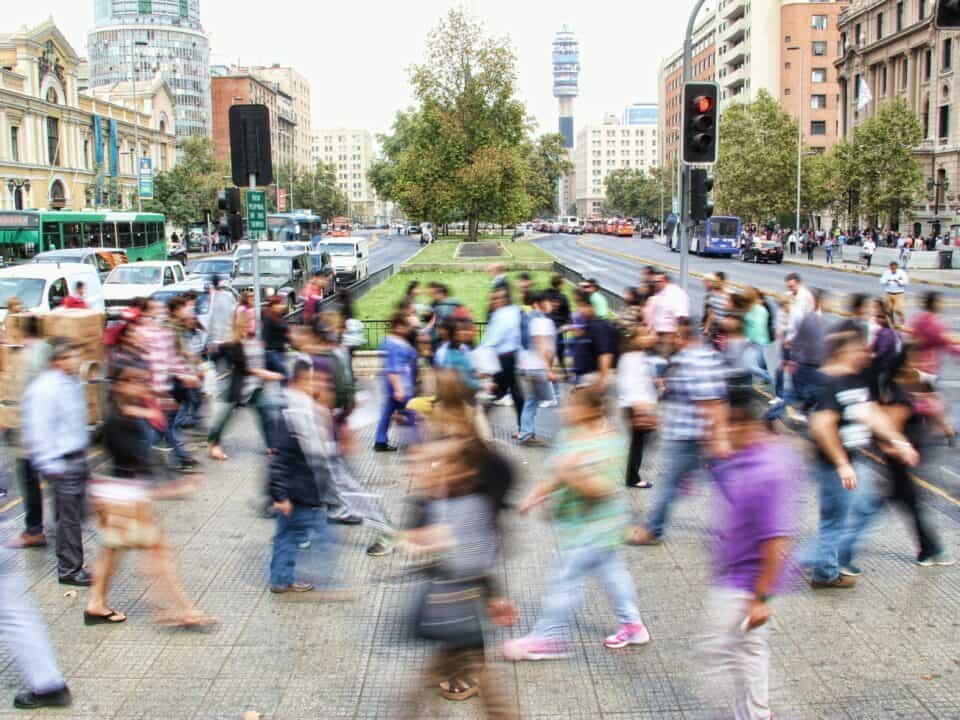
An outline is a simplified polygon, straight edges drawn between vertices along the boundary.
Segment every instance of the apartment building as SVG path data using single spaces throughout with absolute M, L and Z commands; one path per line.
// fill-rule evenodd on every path
M 289 106 L 290 112 L 285 114 L 292 120 L 293 127 L 288 128 L 292 137 L 291 159 L 300 167 L 308 167 L 312 165 L 312 153 L 313 133 L 311 127 L 311 86 L 307 78 L 291 67 L 275 64 L 268 66 L 235 67 L 234 71 L 247 72 L 274 86 L 290 100 Z M 288 106 L 285 98 L 283 102 L 285 111 Z
M 235 72 L 231 70 L 226 74 L 212 76 L 211 83 L 212 126 L 215 156 L 222 160 L 230 161 L 229 110 L 230 106 L 236 104 L 261 104 L 267 106 L 269 118 L 273 163 L 280 164 L 277 156 L 279 123 L 277 113 L 277 93 L 274 88 L 262 80 L 248 73 Z
M 339 128 L 318 130 L 315 135 L 316 159 L 331 165 L 335 168 L 340 189 L 348 196 L 351 217 L 371 220 L 378 213 L 377 196 L 367 177 L 368 169 L 375 158 L 372 132 L 365 130 Z
M 602 215 L 605 198 L 605 179 L 611 171 L 622 168 L 629 168 L 648 172 L 658 166 L 658 121 L 648 113 L 642 116 L 648 121 L 626 125 L 614 114 L 606 115 L 602 124 L 585 125 L 577 134 L 575 157 L 575 177 L 577 216 L 584 218 L 598 217 Z
M 839 129 L 841 137 L 852 138 L 856 126 L 874 115 L 882 104 L 901 97 L 919 118 L 923 129 L 923 139 L 914 152 L 926 168 L 927 192 L 912 206 L 910 226 L 900 230 L 929 234 L 934 220 L 939 220 L 943 229 L 960 226 L 960 127 L 957 104 L 960 88 L 957 71 L 960 60 L 957 56 L 958 32 L 935 29 L 933 22 L 935 0 L 856 0 L 838 17 L 842 57 L 834 64 L 838 73 L 840 110 Z

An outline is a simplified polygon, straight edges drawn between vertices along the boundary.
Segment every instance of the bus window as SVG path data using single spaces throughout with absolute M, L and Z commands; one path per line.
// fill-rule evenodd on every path
M 81 248 L 84 246 L 82 234 L 82 223 L 63 223 L 63 248 L 73 249 L 74 248 Z
M 95 248 L 102 246 L 101 227 L 100 223 L 84 223 L 84 233 L 85 246 Z
M 102 247 L 109 248 L 113 248 L 117 247 L 116 242 L 116 228 L 114 223 L 104 223 L 102 226 Z
M 143 223 L 133 223 L 133 247 L 145 247 L 148 243 L 146 235 L 146 225 Z
M 53 222 L 44 222 L 42 226 L 43 242 L 42 246 L 43 250 L 62 249 L 60 234 L 60 227 L 59 223 Z
M 160 234 L 160 225 L 157 223 L 152 221 L 145 224 L 147 232 L 147 244 L 152 245 L 162 241 L 162 237 Z
M 131 235 L 131 228 L 130 223 L 123 222 L 125 223 L 117 223 L 118 248 L 129 248 L 133 246 L 133 239 Z

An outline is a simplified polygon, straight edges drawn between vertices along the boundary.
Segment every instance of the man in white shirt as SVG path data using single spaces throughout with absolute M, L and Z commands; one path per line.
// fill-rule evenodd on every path
M 789 273 L 785 280 L 787 289 L 792 298 L 790 308 L 787 325 L 784 337 L 784 348 L 788 349 L 804 317 L 815 308 L 815 303 L 813 295 L 807 287 L 803 284 L 799 275 L 795 273 Z
M 661 271 L 656 274 L 654 279 L 657 292 L 654 299 L 654 330 L 660 335 L 671 335 L 677 331 L 678 318 L 689 318 L 689 299 L 686 292 L 682 288 L 671 282 L 666 273 Z
M 904 295 L 908 280 L 907 273 L 899 267 L 897 262 L 891 261 L 889 265 L 880 278 L 880 283 L 886 294 L 886 305 L 888 314 L 895 320 L 898 314 L 901 324 L 905 322 L 904 303 Z
M 535 424 L 537 412 L 541 402 L 553 404 L 555 401 L 553 385 L 557 378 L 553 371 L 557 329 L 549 314 L 552 309 L 552 302 L 544 293 L 538 293 L 532 298 L 533 310 L 525 318 L 526 331 L 521 333 L 523 347 L 520 352 L 518 369 L 524 381 L 524 399 L 520 422 L 518 444 L 527 444 L 535 439 Z

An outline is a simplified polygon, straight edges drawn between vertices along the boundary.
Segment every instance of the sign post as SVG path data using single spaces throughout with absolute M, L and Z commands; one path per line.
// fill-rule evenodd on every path
M 152 169 L 152 158 L 146 157 L 140 157 L 138 163 L 138 193 L 140 199 L 150 199 L 154 198 L 154 179 Z
M 260 336 L 260 328 L 261 324 L 260 315 L 261 291 L 259 269 L 259 251 L 258 246 L 262 233 L 266 233 L 267 227 L 266 214 L 266 196 L 265 191 L 255 189 L 256 185 L 256 177 L 251 174 L 249 180 L 249 189 L 246 196 L 247 202 L 248 232 L 251 245 L 252 265 L 254 280 L 254 290 L 255 326 L 258 337 Z

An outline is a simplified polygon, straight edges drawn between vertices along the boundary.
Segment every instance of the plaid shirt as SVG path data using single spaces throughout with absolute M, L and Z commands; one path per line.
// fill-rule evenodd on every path
M 142 326 L 141 335 L 143 347 L 143 359 L 149 369 L 152 388 L 158 397 L 164 398 L 169 396 L 173 388 L 172 375 L 194 375 L 193 371 L 188 366 L 179 351 L 176 334 L 171 325 L 148 322 Z
M 666 384 L 661 416 L 662 420 L 661 436 L 664 440 L 679 441 L 700 441 L 706 432 L 706 422 L 698 403 L 726 399 L 728 369 L 719 353 L 705 347 L 688 347 L 672 358 L 666 377 Z

